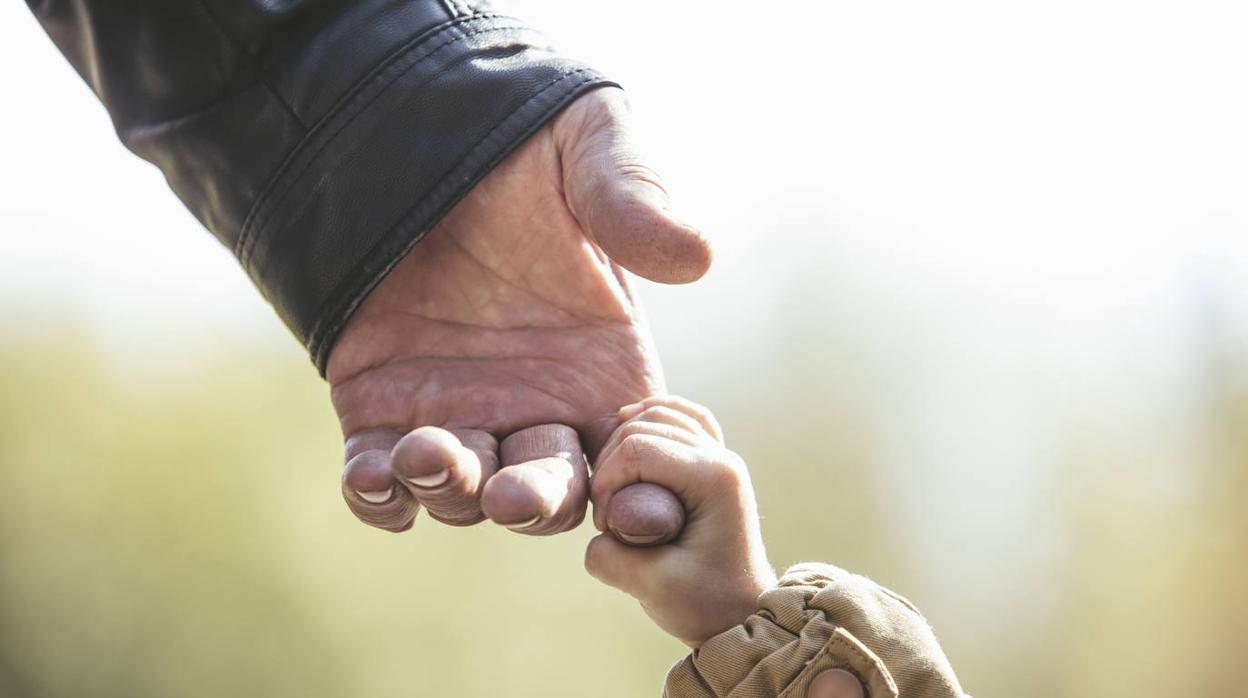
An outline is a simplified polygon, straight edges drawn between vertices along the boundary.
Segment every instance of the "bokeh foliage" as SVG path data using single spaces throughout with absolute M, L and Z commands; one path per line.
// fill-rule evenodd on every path
M 124 365 L 94 344 L 84 332 L 5 333 L 0 353 L 0 696 L 599 696 L 605 698 L 657 695 L 665 668 L 682 655 L 682 647 L 654 630 L 631 600 L 598 585 L 582 572 L 581 556 L 590 528 L 550 539 L 527 539 L 486 525 L 456 530 L 424 520 L 404 536 L 379 533 L 354 522 L 338 498 L 340 444 L 325 387 L 294 348 L 270 354 L 216 337 L 164 363 Z M 806 342 L 781 342 L 783 356 L 751 373 L 708 382 L 700 398 L 717 408 L 737 449 L 752 463 L 773 560 L 779 565 L 819 557 L 873 575 L 916 600 L 933 620 L 968 689 L 985 696 L 1131 696 L 1180 690 L 1187 695 L 1234 695 L 1241 684 L 1238 655 L 1248 643 L 1248 604 L 1245 600 L 1248 400 L 1234 363 L 1209 358 L 1209 387 L 1188 463 L 1153 462 L 1132 445 L 1075 424 L 1061 447 L 1062 487 L 1036 496 L 1058 496 L 1067 533 L 1058 565 L 1035 570 L 1052 596 L 1039 606 L 1021 592 L 989 642 L 967 619 L 975 612 L 963 600 L 995 585 L 992 578 L 967 578 L 968 594 L 947 597 L 907 558 L 909 530 L 898 524 L 882 481 L 870 467 L 875 447 L 854 406 L 863 394 L 852 355 L 829 355 L 826 344 L 806 336 Z M 790 368 L 829 361 L 846 368 L 812 377 Z M 1022 551 L 1001 565 L 1027 564 Z M 1168 478 L 1172 468 L 1196 477 Z

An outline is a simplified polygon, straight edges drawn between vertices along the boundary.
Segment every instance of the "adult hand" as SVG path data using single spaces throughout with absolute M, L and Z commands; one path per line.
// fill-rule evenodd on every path
M 669 214 L 667 195 L 655 174 L 639 158 L 627 131 L 627 107 L 621 91 L 609 88 L 586 93 L 499 165 L 386 276 L 354 313 L 330 356 L 327 375 L 346 441 L 343 493 L 350 508 L 361 521 L 393 532 L 408 529 L 422 504 L 435 519 L 454 525 L 471 525 L 486 518 L 527 534 L 550 534 L 574 528 L 584 517 L 588 492 L 586 465 L 616 427 L 619 407 L 665 391 L 662 375 L 639 304 L 621 267 L 654 281 L 681 284 L 699 279 L 709 267 L 712 253 L 702 235 Z

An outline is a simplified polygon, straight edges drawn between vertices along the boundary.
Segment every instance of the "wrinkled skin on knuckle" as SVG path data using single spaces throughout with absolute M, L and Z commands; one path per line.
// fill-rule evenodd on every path
M 549 528 L 548 534 L 555 534 L 573 530 L 581 525 L 586 516 L 588 500 L 587 493 L 573 493 L 566 504 L 567 510 L 558 515 Z
M 371 504 L 360 500 L 351 493 L 348 487 L 343 486 L 343 497 L 352 513 L 363 523 L 375 528 L 395 533 L 402 532 L 410 529 L 414 522 L 415 514 L 412 506 L 396 495 L 390 500 L 382 504 Z
M 486 520 L 486 516 L 481 512 L 480 508 L 474 505 L 466 505 L 459 510 L 451 513 L 436 513 L 432 510 L 427 510 L 427 515 L 431 518 L 441 523 L 455 527 L 468 527 L 476 525 Z

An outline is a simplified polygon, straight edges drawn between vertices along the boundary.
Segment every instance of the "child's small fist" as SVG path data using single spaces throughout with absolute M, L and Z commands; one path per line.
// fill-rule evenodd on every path
M 707 409 L 678 397 L 651 398 L 620 410 L 622 423 L 602 450 L 590 484 L 595 525 L 606 532 L 592 540 L 586 553 L 586 569 L 598 579 L 636 597 L 653 620 L 666 631 L 693 646 L 745 620 L 755 609 L 758 595 L 776 581 L 764 553 L 753 491 L 744 462 L 725 447 L 719 426 Z M 644 545 L 655 532 L 636 528 L 633 521 L 650 520 L 645 508 L 667 494 L 637 488 L 637 483 L 646 483 L 672 492 L 682 503 L 685 515 L 684 529 L 673 542 L 651 548 L 629 547 L 615 538 Z

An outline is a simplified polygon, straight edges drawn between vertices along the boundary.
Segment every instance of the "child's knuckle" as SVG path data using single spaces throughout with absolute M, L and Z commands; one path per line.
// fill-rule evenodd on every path
M 642 433 L 630 433 L 623 438 L 620 444 L 620 451 L 622 456 L 629 461 L 635 461 L 645 459 L 652 450 L 652 437 L 650 435 Z
M 643 428 L 637 421 L 631 421 L 619 427 L 621 441 L 632 435 L 643 433 Z
M 731 489 L 740 489 L 748 487 L 749 478 L 748 471 L 743 459 L 736 453 L 727 449 L 718 449 L 711 459 L 711 469 L 716 480 L 721 486 Z
M 655 404 L 646 408 L 640 415 L 642 421 L 656 421 L 672 410 L 661 404 Z

